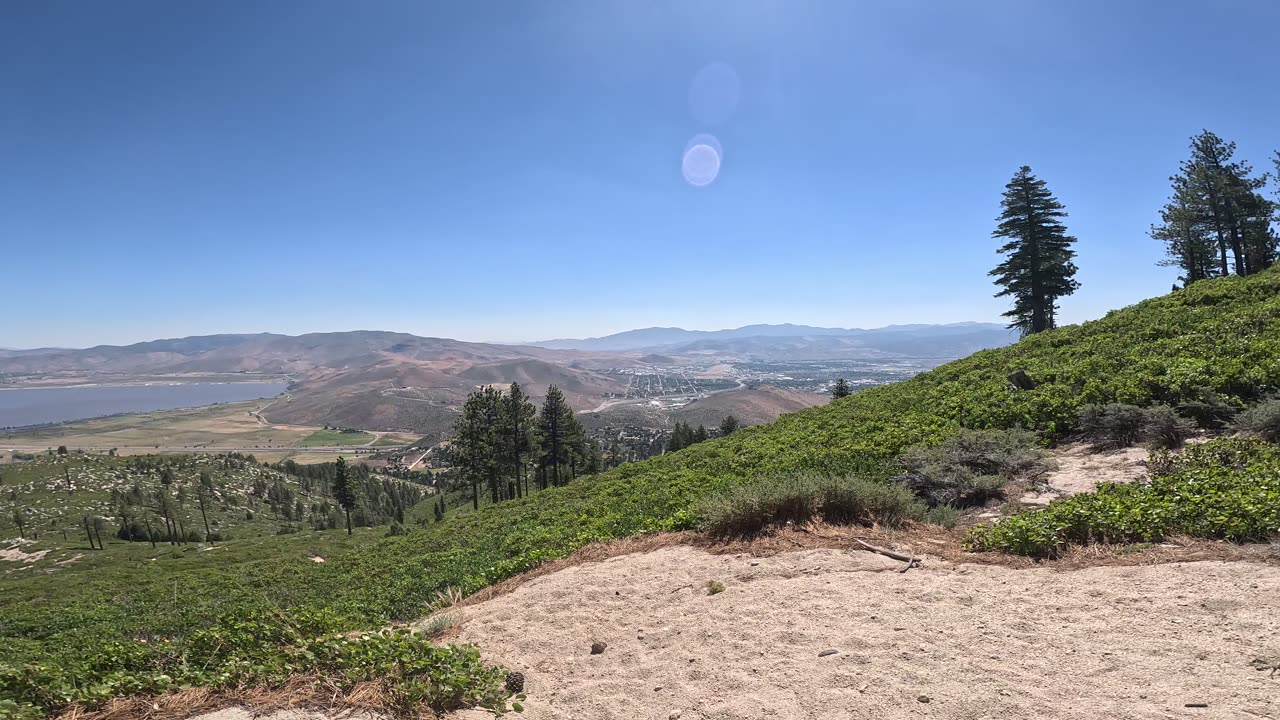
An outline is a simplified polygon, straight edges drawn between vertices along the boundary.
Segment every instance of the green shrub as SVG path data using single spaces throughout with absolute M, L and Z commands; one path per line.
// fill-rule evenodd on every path
M 1147 414 L 1144 409 L 1134 405 L 1119 403 L 1104 404 L 1091 404 L 1084 406 L 1079 412 L 1077 419 L 1077 428 L 1082 438 L 1097 450 L 1109 450 L 1130 447 L 1141 441 L 1145 435 L 1147 423 Z
M 723 592 L 726 588 L 722 581 L 714 580 L 709 580 L 705 585 L 705 589 L 708 595 L 715 595 Z
M 1096 491 L 1054 501 L 1042 509 L 1024 512 L 990 525 L 972 529 L 966 543 L 973 550 L 997 550 L 1033 556 L 1057 556 L 1067 545 L 1097 542 L 1155 542 L 1172 533 L 1242 542 L 1265 540 L 1280 533 L 1280 449 L 1257 440 L 1221 439 L 1189 448 L 1179 457 L 1162 452 L 1151 466 L 1156 473 L 1148 482 L 1100 485 Z
M 927 523 L 941 526 L 946 528 L 951 529 L 957 526 L 963 514 L 963 510 L 947 505 L 935 505 L 927 509 L 923 515 L 922 520 Z
M 1186 439 L 1195 430 L 1192 422 L 1182 417 L 1172 408 L 1168 406 L 1156 406 L 1146 410 L 1146 418 L 1143 430 L 1146 439 L 1151 447 L 1158 449 L 1174 449 L 1182 447 Z
M 912 490 L 932 506 L 946 505 L 958 508 L 975 506 L 1003 496 L 1003 487 L 1011 478 L 1038 475 L 1047 468 L 1045 455 L 1034 432 L 1019 430 L 979 430 L 961 429 L 938 444 L 909 447 L 899 459 L 907 472 L 895 478 L 896 482 Z
M 1241 417 L 1240 429 L 1274 443 L 1280 442 L 1280 400 L 1273 399 L 1262 403 L 1250 409 Z
M 762 477 L 705 498 L 698 504 L 698 514 L 702 519 L 701 528 L 710 535 L 724 537 L 749 537 L 788 523 L 803 524 L 819 518 L 832 524 L 879 524 L 894 528 L 908 519 L 917 519 L 923 515 L 924 507 L 907 488 L 854 476 L 826 476 L 810 473 Z
M 1233 422 L 1239 412 L 1239 408 L 1223 400 L 1218 394 L 1211 392 L 1205 392 L 1202 396 L 1185 400 L 1177 405 L 1177 413 L 1181 416 L 1189 419 L 1202 429 L 1215 430 L 1223 429 Z

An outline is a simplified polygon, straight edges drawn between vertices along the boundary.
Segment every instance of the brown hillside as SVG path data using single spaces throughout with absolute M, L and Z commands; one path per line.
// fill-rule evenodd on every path
M 673 420 L 680 420 L 695 426 L 700 424 L 709 427 L 719 424 L 726 415 L 735 415 L 744 426 L 771 422 L 784 413 L 790 413 L 826 403 L 830 397 L 808 392 L 789 390 L 773 386 L 760 386 L 753 388 L 743 388 L 716 393 L 693 402 L 673 412 Z

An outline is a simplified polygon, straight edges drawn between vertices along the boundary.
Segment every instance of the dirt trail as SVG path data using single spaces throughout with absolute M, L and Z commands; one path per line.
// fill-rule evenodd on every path
M 1149 451 L 1141 446 L 1106 452 L 1093 452 L 1084 442 L 1065 446 L 1051 453 L 1051 457 L 1058 467 L 1046 476 L 1047 489 L 1029 491 L 1020 500 L 1023 504 L 1044 505 L 1057 498 L 1094 490 L 1102 482 L 1127 483 L 1146 477 L 1148 473 L 1147 462 Z
M 1205 562 L 1064 571 L 926 562 L 925 568 L 899 574 L 901 563 L 865 552 L 823 549 L 756 558 L 744 555 L 713 555 L 691 547 L 677 547 L 573 567 L 530 581 L 510 594 L 455 611 L 464 621 L 458 640 L 477 643 L 487 658 L 526 674 L 529 697 L 523 717 L 533 720 L 724 720 L 754 718 L 1218 718 L 1280 718 L 1280 680 L 1249 667 L 1255 657 L 1280 653 L 1280 567 L 1262 564 Z M 703 587 L 708 580 L 721 580 L 727 589 L 710 596 Z M 594 641 L 608 643 L 604 654 L 589 654 Z M 455 713 L 455 720 L 486 717 L 482 712 Z

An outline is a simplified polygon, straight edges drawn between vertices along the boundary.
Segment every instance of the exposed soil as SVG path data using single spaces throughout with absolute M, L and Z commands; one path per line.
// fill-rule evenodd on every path
M 1104 452 L 1093 451 L 1086 443 L 1074 443 L 1054 451 L 1051 456 L 1057 467 L 1045 476 L 1045 485 L 1033 489 L 1021 497 L 1021 503 L 1031 505 L 1044 505 L 1057 498 L 1094 490 L 1101 483 L 1126 483 L 1147 477 L 1147 460 L 1150 452 L 1144 447 L 1134 447 Z
M 1200 562 L 1062 570 L 1046 567 L 1024 569 L 926 560 L 925 567 L 899 574 L 903 563 L 867 552 L 823 549 L 764 556 L 711 554 L 695 547 L 679 546 L 574 566 L 531 580 L 508 594 L 454 611 L 463 622 L 457 639 L 478 644 L 488 659 L 527 674 L 526 718 L 540 719 L 879 718 L 1280 718 L 1280 679 L 1251 668 L 1251 660 L 1280 652 L 1280 567 L 1248 562 Z M 724 592 L 709 596 L 704 585 L 712 579 L 726 584 Z M 591 655 L 591 644 L 605 641 L 605 653 Z M 459 713 L 456 718 L 484 718 L 484 713 Z

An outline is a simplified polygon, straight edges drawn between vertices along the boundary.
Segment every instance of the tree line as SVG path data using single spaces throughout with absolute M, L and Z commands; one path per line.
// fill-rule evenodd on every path
M 558 386 L 550 386 L 540 411 L 517 383 L 512 383 L 507 391 L 490 386 L 470 393 L 454 426 L 454 435 L 448 450 L 449 463 L 458 470 L 459 480 L 469 488 L 473 507 L 478 509 L 482 486 L 486 488 L 492 502 L 522 498 L 531 491 L 531 479 L 538 489 L 563 485 L 578 475 L 598 472 L 604 467 L 600 446 L 588 438 L 584 428 Z
M 1231 274 L 1250 275 L 1263 271 L 1275 262 L 1280 244 L 1272 226 L 1277 219 L 1277 204 L 1262 195 L 1270 175 L 1255 175 L 1250 165 L 1235 158 L 1236 145 L 1206 130 L 1190 139 L 1190 156 L 1170 179 L 1173 194 L 1160 213 L 1160 222 L 1151 227 L 1150 237 L 1164 243 L 1167 257 L 1158 264 L 1180 268 L 1183 284 Z M 994 236 L 1006 241 L 997 251 L 1006 257 L 990 274 L 1001 289 L 996 296 L 1012 298 L 1012 308 L 1003 314 L 1010 319 L 1009 327 L 1027 335 L 1057 327 L 1058 299 L 1072 294 L 1081 286 L 1075 278 L 1078 269 L 1074 262 L 1076 238 L 1067 233 L 1065 208 L 1028 166 L 1022 166 L 1006 186 Z M 1280 179 L 1280 151 L 1274 160 Z

